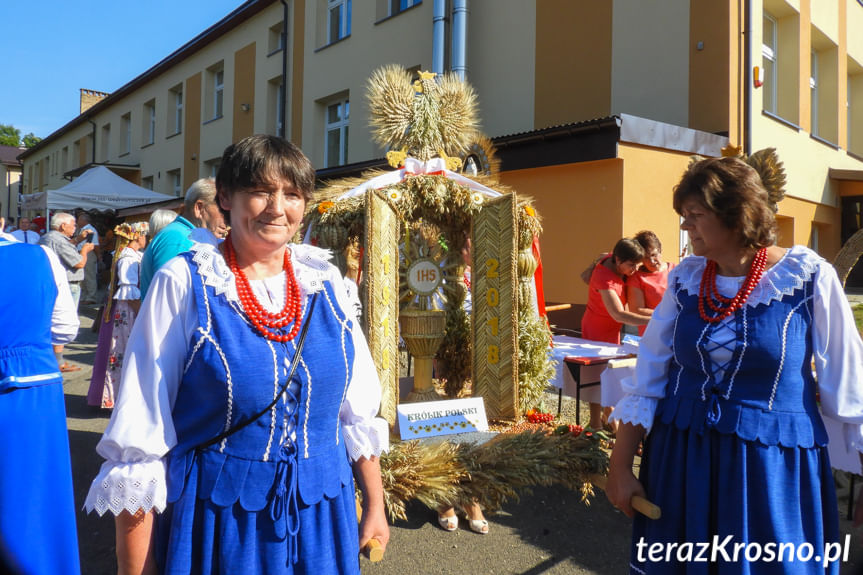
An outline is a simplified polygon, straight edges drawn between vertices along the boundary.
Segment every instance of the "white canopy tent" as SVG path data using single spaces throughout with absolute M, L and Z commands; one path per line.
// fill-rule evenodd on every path
M 70 183 L 58 189 L 34 194 L 22 195 L 21 210 L 58 211 L 69 211 L 77 209 L 107 211 L 164 201 L 174 199 L 173 196 L 157 193 L 129 182 L 103 166 L 97 166 L 88 170 Z

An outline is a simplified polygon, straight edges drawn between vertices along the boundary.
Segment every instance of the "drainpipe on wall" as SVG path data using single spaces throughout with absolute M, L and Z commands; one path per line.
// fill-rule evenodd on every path
M 753 96 L 752 67 L 752 39 L 751 28 L 753 20 L 753 4 L 752 0 L 742 0 L 744 13 L 744 70 L 743 74 L 744 82 L 744 120 L 743 133 L 743 153 L 747 155 L 751 154 L 752 140 L 751 134 L 752 118 Z
M 432 72 L 440 75 L 444 73 L 445 31 L 446 5 L 446 0 L 434 0 L 433 9 L 433 44 L 432 67 Z
M 468 13 L 467 4 L 467 0 L 454 0 L 453 5 L 452 46 L 452 69 L 462 80 L 466 79 L 467 72 L 466 57 L 467 31 L 467 17 Z
M 92 120 L 87 120 L 92 126 L 91 150 L 92 154 L 91 158 L 91 162 L 95 164 L 96 162 L 96 123 Z
M 288 104 L 287 72 L 288 36 L 288 26 L 289 8 L 286 0 L 280 0 L 283 7 L 283 15 L 282 42 L 283 46 L 282 51 L 282 93 L 279 95 L 282 99 L 282 119 L 278 136 L 286 140 L 286 128 L 288 112 L 287 104 Z

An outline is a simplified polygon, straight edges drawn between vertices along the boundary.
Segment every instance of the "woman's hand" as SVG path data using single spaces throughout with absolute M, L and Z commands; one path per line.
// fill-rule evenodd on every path
M 359 544 L 361 550 L 372 537 L 380 542 L 382 550 L 386 549 L 390 534 L 388 523 L 386 519 L 379 458 L 375 456 L 368 458 L 362 457 L 353 464 L 354 473 L 363 496 L 362 513 L 359 530 Z
M 627 423 L 620 423 L 618 430 L 614 448 L 612 452 L 609 467 L 609 472 L 605 490 L 607 497 L 612 504 L 631 518 L 635 515 L 631 504 L 631 500 L 634 495 L 645 497 L 645 490 L 632 471 L 633 461 L 644 434 L 644 428 Z
M 630 466 L 630 469 L 610 468 L 606 486 L 606 493 L 607 497 L 611 503 L 629 517 L 632 518 L 635 512 L 631 505 L 632 496 L 646 497 L 644 488 L 636 478 Z

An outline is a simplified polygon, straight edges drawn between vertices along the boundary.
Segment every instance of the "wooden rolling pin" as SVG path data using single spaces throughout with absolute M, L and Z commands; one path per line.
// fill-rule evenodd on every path
M 376 539 L 372 538 L 363 546 L 362 551 L 368 558 L 372 562 L 379 562 L 383 559 L 384 551 L 380 542 Z
M 573 306 L 569 303 L 562 304 L 548 305 L 545 308 L 546 312 L 553 311 L 557 311 L 569 309 Z
M 654 504 L 645 498 L 636 495 L 631 498 L 631 506 L 637 511 L 649 518 L 656 520 L 661 517 L 661 511 L 660 507 Z M 590 476 L 590 480 L 592 484 L 604 490 L 606 487 L 607 476 L 595 474 Z

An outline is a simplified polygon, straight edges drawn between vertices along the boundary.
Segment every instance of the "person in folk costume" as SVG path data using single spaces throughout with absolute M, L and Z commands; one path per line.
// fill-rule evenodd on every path
M 6 270 L 27 270 L 12 281 L 0 281 L 0 314 L 6 327 L 0 330 L 0 468 L 0 572 L 40 575 L 76 575 L 80 572 L 71 466 L 62 375 L 52 349 L 52 344 L 65 344 L 75 339 L 79 326 L 79 320 L 64 268 L 53 251 L 46 247 L 22 243 L 0 237 L 0 266 Z
M 674 205 L 695 251 L 670 272 L 666 291 L 640 343 L 636 376 L 612 415 L 621 422 L 610 463 L 607 494 L 612 503 L 632 517 L 631 496 L 642 495 L 660 506 L 663 515 L 656 521 L 637 515 L 633 522 L 631 574 L 724 573 L 839 573 L 839 563 L 821 564 L 827 544 L 839 541 L 838 511 L 827 447 L 828 437 L 818 409 L 844 423 L 846 446 L 863 451 L 863 387 L 858 382 L 863 369 L 863 348 L 844 291 L 831 264 L 803 245 L 785 248 L 774 245 L 776 226 L 772 205 L 758 172 L 738 158 L 705 159 L 691 165 L 674 190 Z M 697 562 L 682 544 L 721 542 L 730 537 L 732 544 L 756 545 L 765 555 L 732 558 L 717 552 L 715 561 Z M 768 549 L 781 543 L 814 550 L 809 560 L 790 559 L 769 561 Z M 673 553 L 651 558 L 638 545 L 665 544 Z M 645 447 L 638 480 L 632 472 L 633 457 L 643 437 Z
M 138 573 L 350 574 L 359 572 L 358 550 L 374 537 L 384 549 L 389 538 L 378 455 L 389 447 L 387 421 L 376 417 L 382 395 L 376 369 L 339 269 L 328 262 L 329 252 L 312 246 L 288 243 L 297 231 L 314 187 L 315 169 L 294 144 L 273 136 L 255 135 L 231 145 L 224 151 L 216 181 L 219 205 L 230 218 L 231 233 L 219 246 L 196 242 L 189 251 L 171 260 L 156 273 L 129 340 L 118 401 L 97 451 L 107 459 L 91 487 L 84 507 L 115 514 L 118 562 L 121 572 Z M 354 489 L 354 476 L 362 494 L 362 518 L 358 529 Z
M 98 344 L 87 399 L 88 405 L 109 409 L 113 408 L 120 378 L 127 341 L 141 304 L 141 294 L 139 286 L 140 267 L 143 251 L 146 246 L 148 234 L 148 222 L 135 222 L 120 224 L 113 229 L 116 241 L 107 296 L 100 324 Z

